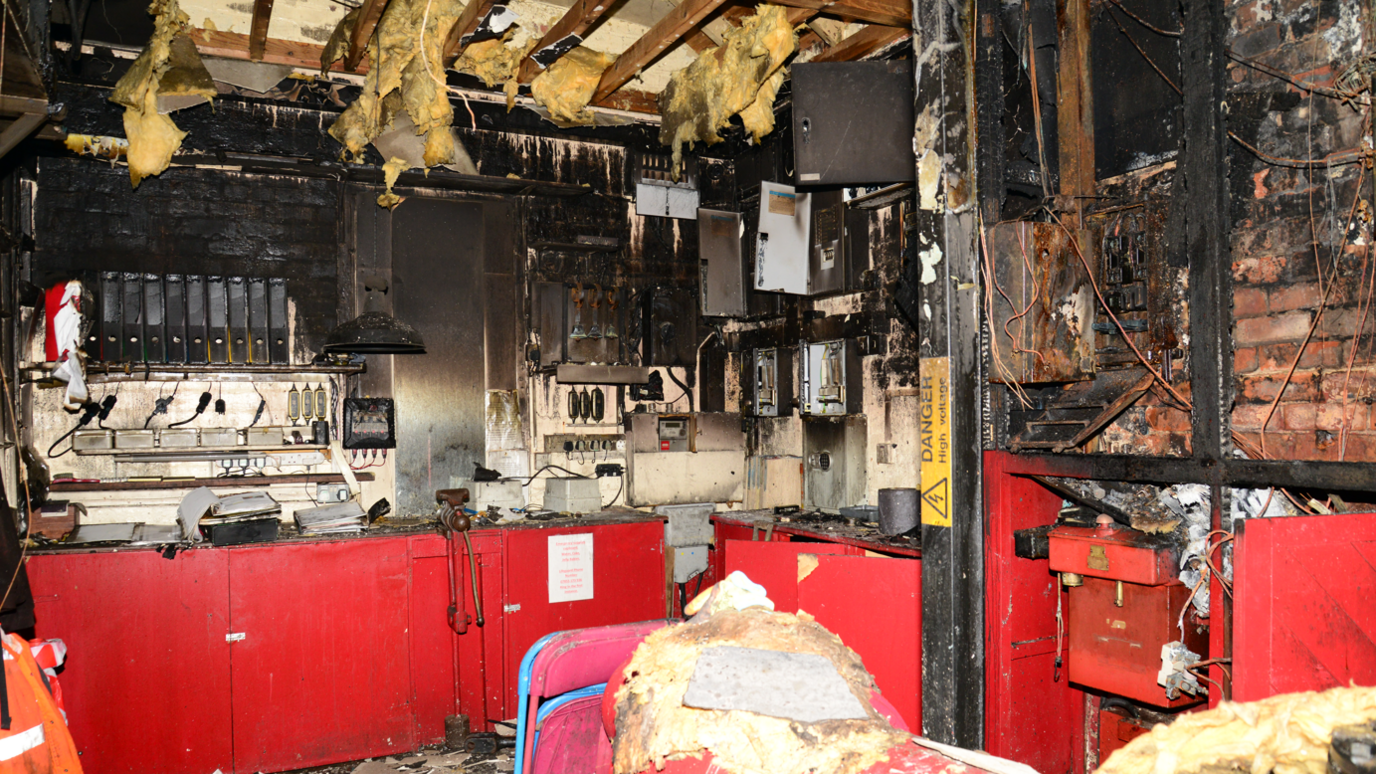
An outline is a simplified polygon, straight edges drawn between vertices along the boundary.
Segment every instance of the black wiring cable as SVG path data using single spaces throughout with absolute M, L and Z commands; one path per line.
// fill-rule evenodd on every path
M 674 373 L 673 368 L 669 367 L 664 369 L 672 382 L 683 390 L 683 394 L 680 398 L 686 397 L 688 401 L 688 413 L 694 413 L 694 401 L 693 396 L 688 386 L 677 378 Z
M 146 429 L 154 416 L 161 414 L 167 414 L 169 407 L 179 390 L 181 382 L 179 381 L 174 384 L 174 390 L 171 395 L 164 397 L 160 396 L 155 401 L 155 407 L 146 418 L 143 427 Z
M 206 391 L 201 394 L 193 414 L 189 417 L 181 421 L 169 424 L 167 428 L 175 428 L 186 424 L 192 421 L 201 415 L 210 404 L 212 397 L 210 391 Z
M 547 464 L 528 477 L 522 487 L 529 486 L 530 483 L 543 472 L 550 469 L 558 470 L 568 474 L 576 478 L 585 479 L 589 476 L 577 473 L 557 465 L 551 464 Z M 520 477 L 515 477 L 517 481 Z
M 102 403 L 88 402 L 82 406 L 82 415 L 75 426 L 56 440 L 48 449 L 47 456 L 51 460 L 62 456 L 73 450 L 70 446 L 60 453 L 53 453 L 58 445 L 69 438 L 82 428 L 89 424 L 102 411 Z M 112 396 L 107 396 L 106 400 L 113 404 Z
M 619 482 L 618 489 L 609 503 L 605 506 L 602 507 L 605 509 L 611 507 L 621 495 L 624 487 L 624 476 L 618 476 Z

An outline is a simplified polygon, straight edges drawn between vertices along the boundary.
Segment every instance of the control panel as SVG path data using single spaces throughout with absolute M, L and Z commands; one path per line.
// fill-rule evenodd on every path
M 395 424 L 395 404 L 392 398 L 347 398 L 344 402 L 342 436 L 342 447 L 348 449 L 389 449 L 396 448 Z

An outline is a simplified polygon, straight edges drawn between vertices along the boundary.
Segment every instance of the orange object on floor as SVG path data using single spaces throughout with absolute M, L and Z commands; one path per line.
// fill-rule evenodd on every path
M 76 749 L 60 709 L 44 682 L 41 670 L 32 653 L 28 642 L 14 634 L 0 634 L 0 651 L 3 655 L 5 695 L 10 724 L 8 729 L 0 729 L 0 774 L 79 774 L 82 770 Z

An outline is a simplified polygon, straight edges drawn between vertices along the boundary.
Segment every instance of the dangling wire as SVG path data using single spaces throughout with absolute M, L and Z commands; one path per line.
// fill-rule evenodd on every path
M 1061 670 L 1063 662 L 1062 653 L 1062 645 L 1064 637 L 1064 620 L 1062 608 L 1062 593 L 1059 578 L 1056 579 L 1056 596 L 1057 600 L 1056 619 L 1057 630 L 1056 637 L 1056 645 L 1053 676 L 1053 682 L 1059 683 L 1061 676 Z

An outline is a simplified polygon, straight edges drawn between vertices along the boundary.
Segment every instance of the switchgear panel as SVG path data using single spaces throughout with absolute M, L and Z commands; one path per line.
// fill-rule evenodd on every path
M 814 416 L 838 416 L 861 412 L 861 364 L 856 344 L 849 340 L 833 340 L 818 343 L 801 342 L 799 349 L 800 362 L 799 366 L 801 414 Z
M 790 350 L 779 348 L 753 349 L 747 353 L 747 371 L 745 383 L 749 386 L 749 413 L 755 416 L 768 417 L 788 416 L 792 414 L 793 390 Z

